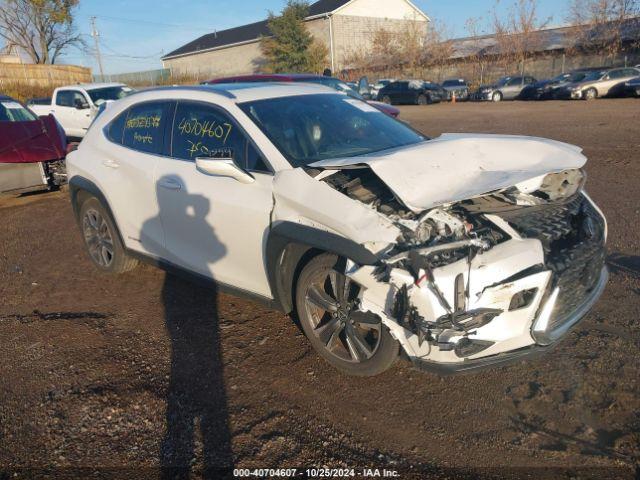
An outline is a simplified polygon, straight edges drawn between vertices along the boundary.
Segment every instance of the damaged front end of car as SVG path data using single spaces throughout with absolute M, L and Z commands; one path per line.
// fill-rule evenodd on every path
M 583 190 L 585 175 L 582 168 L 568 168 L 537 176 L 482 194 L 475 194 L 430 208 L 420 208 L 400 196 L 401 185 L 392 178 L 387 183 L 379 177 L 373 165 L 352 164 L 339 166 L 313 166 L 306 171 L 317 182 L 346 197 L 386 222 L 385 229 L 396 234 L 395 241 L 386 243 L 385 238 L 372 236 L 372 243 L 359 242 L 373 250 L 379 260 L 374 264 L 364 266 L 348 260 L 345 274 L 361 287 L 359 310 L 376 314 L 399 342 L 407 355 L 418 367 L 442 373 L 453 373 L 509 361 L 545 348 L 553 344 L 584 316 L 603 291 L 607 278 L 605 264 L 606 222 L 601 212 Z M 337 233 L 345 233 L 333 222 Z

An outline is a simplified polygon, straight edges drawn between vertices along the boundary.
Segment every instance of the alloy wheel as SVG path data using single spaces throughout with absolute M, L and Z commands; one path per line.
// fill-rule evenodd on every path
M 85 241 L 92 259 L 100 266 L 106 268 L 110 267 L 114 260 L 114 247 L 113 238 L 109 226 L 101 213 L 94 209 L 88 209 L 83 218 L 83 230 Z
M 341 360 L 353 363 L 361 363 L 373 357 L 380 346 L 382 327 L 380 319 L 373 314 L 360 311 L 358 296 L 360 288 L 342 273 L 333 269 L 328 272 L 320 272 L 315 281 L 310 284 L 305 293 L 306 304 L 305 308 L 313 326 L 313 333 L 321 342 L 331 355 Z

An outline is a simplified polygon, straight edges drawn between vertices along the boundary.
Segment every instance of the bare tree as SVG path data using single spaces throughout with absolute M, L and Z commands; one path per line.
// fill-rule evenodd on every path
M 551 18 L 540 20 L 538 16 L 538 0 L 517 0 L 509 8 L 505 17 L 500 0 L 496 0 L 493 10 L 493 24 L 498 45 L 499 54 L 506 74 L 514 63 L 519 66 L 522 75 L 524 75 L 526 62 L 533 56 L 540 47 L 543 41 L 543 37 L 539 31 L 549 24 Z
M 436 81 L 441 81 L 442 73 L 443 69 L 449 62 L 454 51 L 448 27 L 442 22 L 431 22 L 424 41 L 424 53 L 422 56 L 422 63 L 429 67 L 437 73 Z
M 491 59 L 490 55 L 488 54 L 487 47 L 482 41 L 483 32 L 481 31 L 482 19 L 477 17 L 468 18 L 465 24 L 466 30 L 469 37 L 469 43 L 471 47 L 471 53 L 468 57 L 472 64 L 473 64 L 474 76 L 472 83 L 479 85 L 483 85 L 487 68 L 490 63 Z
M 567 20 L 573 27 L 573 49 L 586 51 L 593 50 L 599 51 L 606 56 L 615 56 L 623 50 L 625 41 L 624 34 L 625 24 L 640 14 L 640 2 L 636 0 L 569 0 L 569 4 Z
M 81 37 L 77 34 L 74 24 L 73 12 L 80 0 L 0 0 L 0 37 L 4 39 L 7 44 L 16 46 L 30 58 L 36 64 L 54 64 L 60 55 L 68 48 L 72 46 L 84 46 Z
M 432 30 L 430 27 L 428 31 L 425 22 L 419 22 L 415 16 L 414 18 L 406 21 L 402 31 L 396 32 L 397 44 L 401 61 L 405 69 L 415 76 L 416 68 L 424 62 L 424 54 L 427 42 L 427 36 Z

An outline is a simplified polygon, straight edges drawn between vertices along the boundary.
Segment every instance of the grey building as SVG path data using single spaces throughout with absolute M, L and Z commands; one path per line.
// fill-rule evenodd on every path
M 305 23 L 308 29 L 315 38 L 325 44 L 330 53 L 329 66 L 334 72 L 348 67 L 347 62 L 350 55 L 359 50 L 369 51 L 374 32 L 381 29 L 400 34 L 410 28 L 424 29 L 425 35 L 428 27 L 429 18 L 409 0 L 319 0 L 311 5 Z M 163 57 L 163 66 L 172 70 L 173 75 L 223 76 L 256 73 L 260 71 L 264 61 L 260 47 L 260 39 L 264 36 L 270 36 L 268 21 L 259 22 L 205 35 L 190 42 Z

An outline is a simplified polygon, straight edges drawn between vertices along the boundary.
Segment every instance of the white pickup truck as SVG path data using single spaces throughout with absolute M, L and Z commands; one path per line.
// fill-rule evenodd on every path
M 42 116 L 52 114 L 62 126 L 67 137 L 83 138 L 102 104 L 106 102 L 114 101 L 127 96 L 135 90 L 121 83 L 95 83 L 93 84 L 80 84 L 56 88 L 52 98 L 33 99 L 28 102 L 29 108 L 38 115 Z

